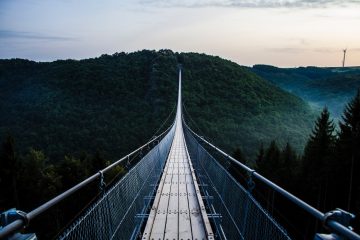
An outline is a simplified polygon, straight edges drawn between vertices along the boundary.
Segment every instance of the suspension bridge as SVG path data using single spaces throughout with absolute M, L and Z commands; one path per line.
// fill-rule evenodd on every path
M 339 209 L 326 213 L 321 212 L 274 183 L 252 169 L 236 160 L 190 129 L 183 118 L 182 109 L 182 96 L 181 91 L 182 81 L 180 68 L 176 118 L 172 125 L 165 131 L 131 153 L 61 194 L 28 213 L 13 209 L 1 214 L 0 239 L 36 239 L 36 234 L 23 234 L 25 228 L 37 217 L 63 201 L 76 192 L 93 182 L 99 181 L 103 193 L 91 204 L 65 229 L 56 238 L 61 239 L 134 239 L 163 240 L 244 239 L 292 239 L 284 228 L 269 214 L 254 197 L 252 191 L 255 187 L 254 180 L 260 182 L 300 208 L 314 218 L 322 222 L 328 231 L 328 234 L 316 234 L 313 239 L 360 239 L 359 235 L 352 230 L 349 224 L 354 215 Z M 126 175 L 108 188 L 104 188 L 104 175 L 118 165 L 129 163 L 130 158 L 146 148 L 150 149 L 148 153 L 129 170 Z M 209 148 L 213 151 L 227 159 L 227 164 L 231 164 L 241 169 L 248 175 L 247 184 L 241 184 L 229 173 L 228 169 L 209 153 Z

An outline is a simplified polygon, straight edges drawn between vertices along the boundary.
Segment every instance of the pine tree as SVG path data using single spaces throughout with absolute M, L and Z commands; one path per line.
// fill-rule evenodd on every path
M 328 183 L 332 160 L 334 155 L 336 138 L 334 134 L 335 127 L 333 122 L 330 118 L 330 114 L 327 108 L 325 107 L 315 123 L 315 126 L 305 147 L 303 159 L 302 177 L 308 190 L 307 192 L 311 197 L 317 196 L 317 199 L 311 199 L 317 202 L 317 207 L 322 208 L 319 203 L 323 203 L 327 195 Z
M 284 149 L 282 150 L 281 155 L 281 162 L 280 166 L 281 172 L 281 181 L 283 184 L 287 184 L 293 181 L 294 181 L 294 176 L 295 178 L 298 173 L 298 157 L 295 151 L 292 147 L 290 143 L 287 143 Z
M 341 198 L 347 198 L 346 208 L 351 211 L 360 210 L 360 88 L 356 95 L 346 106 L 341 122 L 339 123 L 340 127 L 339 140 L 337 146 L 337 161 L 335 165 L 339 179 L 337 188 L 342 194 Z
M 21 197 L 21 208 L 29 209 L 34 207 L 42 202 L 47 200 L 56 194 L 60 188 L 60 178 L 56 172 L 55 166 L 49 163 L 47 158 L 43 151 L 30 148 L 26 155 L 21 157 L 21 163 L 19 167 L 19 175 L 21 175 L 18 181 L 19 183 L 19 194 Z
M 236 148 L 232 155 L 232 157 L 239 161 L 240 162 L 246 165 L 247 164 L 247 160 L 244 155 L 240 148 Z
M 265 152 L 264 147 L 262 142 L 259 149 L 259 151 L 256 157 L 256 161 L 255 161 L 257 166 L 259 166 L 259 164 L 261 165 L 264 159 Z
M 244 184 L 245 184 L 248 178 L 248 174 L 247 171 L 237 166 L 233 165 L 227 170 L 240 182 Z M 236 159 L 239 162 L 245 165 L 249 164 L 248 163 L 247 160 L 244 155 L 241 149 L 239 148 L 240 147 L 236 148 L 232 155 L 232 157 Z
M 99 151 L 96 151 L 92 159 L 92 167 L 93 172 L 92 174 L 101 170 L 107 166 L 107 162 L 106 161 L 101 155 Z
M 257 162 L 257 171 L 259 172 L 266 177 L 273 181 L 278 182 L 279 182 L 279 177 L 280 157 L 280 150 L 276 142 L 277 141 L 272 141 L 269 146 L 269 148 L 265 151 L 261 149 L 260 150 L 259 156 L 263 154 L 262 160 Z

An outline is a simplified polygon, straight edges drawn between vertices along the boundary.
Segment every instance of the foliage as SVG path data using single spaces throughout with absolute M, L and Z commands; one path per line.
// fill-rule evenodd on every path
M 169 56 L 167 52 L 143 51 L 129 54 L 119 53 L 112 55 L 103 55 L 98 58 L 77 61 L 73 60 L 61 60 L 53 62 L 39 63 L 20 59 L 0 60 L 0 138 L 4 139 L 5 133 L 10 132 L 17 141 L 18 147 L 22 155 L 30 147 L 43 150 L 49 158 L 50 162 L 59 162 L 68 152 L 79 158 L 83 151 L 94 154 L 97 150 L 102 151 L 106 159 L 114 160 L 136 147 L 142 144 L 149 139 L 170 112 L 175 103 L 176 91 L 167 91 L 171 89 L 175 89 L 177 80 L 176 59 L 173 54 Z M 169 121 L 164 127 L 170 126 Z
M 325 107 L 321 114 L 317 120 L 313 131 L 304 150 L 303 161 L 302 179 L 305 181 L 308 186 L 309 196 L 313 196 L 313 199 L 317 199 L 317 208 L 325 209 L 319 204 L 325 204 L 326 194 L 328 193 L 330 172 L 331 174 L 332 161 L 335 151 L 335 142 L 336 140 L 334 134 L 335 127 L 333 123 L 330 119 L 330 114 Z
M 183 80 L 184 100 L 187 111 L 205 135 L 215 140 L 215 143 L 229 151 L 234 144 L 242 147 L 245 156 L 253 158 L 256 152 L 254 146 L 259 146 L 261 142 L 269 142 L 274 139 L 281 143 L 290 142 L 299 153 L 302 149 L 314 117 L 306 103 L 294 96 L 281 90 L 258 77 L 247 69 L 227 60 L 202 54 L 190 53 L 175 53 L 169 50 L 152 51 L 145 50 L 132 53 L 118 53 L 85 60 L 61 60 L 53 62 L 38 63 L 22 59 L 0 60 L 0 84 L 2 91 L 0 98 L 0 138 L 10 131 L 16 140 L 21 154 L 29 147 L 43 150 L 51 162 L 57 162 L 70 153 L 79 159 L 83 150 L 92 154 L 97 150 L 102 151 L 106 159 L 114 160 L 142 143 L 151 136 L 170 112 L 176 102 L 177 72 L 177 64 L 181 63 L 183 67 Z M 195 129 L 193 123 L 188 123 Z M 169 126 L 170 120 L 164 127 Z
M 281 150 L 275 141 L 272 141 L 267 149 L 264 148 L 262 144 L 259 150 L 256 160 L 256 170 L 276 183 L 289 184 L 294 180 L 293 178 L 296 174 L 298 170 L 299 166 L 299 158 L 295 151 L 290 143 L 286 143 L 283 149 Z
M 255 65 L 250 69 L 263 78 L 284 89 L 299 96 L 308 101 L 315 107 L 321 110 L 324 105 L 327 105 L 335 119 L 341 119 L 342 110 L 347 102 L 348 102 L 356 91 L 356 89 L 360 87 L 360 67 L 330 68 L 310 67 L 288 68 L 280 68 L 264 65 Z
M 192 53 L 180 54 L 181 58 L 179 60 L 183 67 L 183 81 L 185 113 L 185 119 L 194 130 L 207 137 L 218 146 L 228 152 L 233 151 L 233 146 L 241 146 L 243 153 L 252 163 L 255 156 L 257 147 L 263 142 L 269 142 L 274 139 L 282 145 L 289 141 L 299 153 L 301 152 L 311 128 L 311 122 L 315 118 L 309 106 L 302 100 L 262 79 L 247 69 L 229 61 L 214 57 Z
M 347 105 L 344 111 L 343 120 L 339 123 L 340 127 L 339 138 L 337 146 L 337 162 L 335 163 L 336 173 L 339 177 L 337 185 L 338 190 L 342 193 L 347 202 L 343 203 L 344 209 L 354 209 L 356 213 L 360 212 L 360 172 L 359 174 L 360 165 L 360 93 L 359 89 L 356 95 Z M 349 186 L 348 190 L 342 186 Z M 359 224 L 360 226 L 360 222 L 358 219 Z
M 291 146 L 287 145 L 281 153 L 274 141 L 271 143 L 268 149 L 260 148 L 257 158 L 257 170 L 265 176 L 296 195 L 321 211 L 326 212 L 339 208 L 343 209 L 356 214 L 360 212 L 360 152 L 359 148 L 360 144 L 360 90 L 347 105 L 343 114 L 343 119 L 339 124 L 340 131 L 336 132 L 334 123 L 330 118 L 330 114 L 326 106 L 317 119 L 313 130 L 306 145 L 302 158 L 301 165 Z M 300 234 L 295 230 L 289 231 L 299 238 L 306 238 L 313 237 L 314 231 L 322 231 L 314 221 L 308 222 L 310 217 L 301 215 L 302 211 L 287 213 L 288 206 L 282 198 L 274 202 L 274 197 L 269 195 L 269 190 L 261 186 L 258 189 L 258 195 L 265 196 L 264 204 L 271 204 L 273 209 L 275 208 L 283 214 L 277 216 L 286 220 L 282 223 L 291 229 L 294 224 L 296 229 L 305 229 Z M 358 218 L 351 224 L 358 233 L 360 227 L 360 221 Z M 293 218 L 294 213 L 299 216 Z

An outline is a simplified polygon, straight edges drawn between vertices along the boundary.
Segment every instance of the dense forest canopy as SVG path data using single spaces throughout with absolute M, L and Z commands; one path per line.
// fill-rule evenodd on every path
M 255 65 L 249 70 L 251 70 L 260 76 L 278 86 L 308 101 L 317 109 L 321 110 L 326 105 L 336 120 L 340 120 L 343 109 L 348 101 L 350 100 L 360 86 L 360 67 L 346 67 L 342 68 L 330 67 L 310 67 L 288 68 L 279 68 L 267 65 Z
M 182 63 L 183 73 L 184 103 L 187 111 L 196 124 L 189 122 L 194 129 L 209 137 L 222 147 L 230 151 L 237 145 L 241 147 L 246 155 L 251 157 L 255 155 L 254 147 L 275 139 L 282 143 L 290 141 L 300 153 L 303 147 L 314 117 L 306 103 L 296 97 L 261 79 L 247 69 L 227 60 L 203 54 L 189 53 L 175 53 L 169 50 L 153 51 L 144 50 L 132 53 L 118 53 L 85 60 L 63 60 L 41 63 L 20 59 L 0 60 L 0 136 L 3 140 L 7 134 L 11 134 L 16 142 L 17 149 L 23 153 L 29 148 L 42 149 L 54 163 L 69 153 L 78 155 L 83 151 L 92 153 L 96 150 L 101 151 L 107 159 L 114 160 L 150 138 L 174 107 L 176 101 L 177 73 L 177 64 Z

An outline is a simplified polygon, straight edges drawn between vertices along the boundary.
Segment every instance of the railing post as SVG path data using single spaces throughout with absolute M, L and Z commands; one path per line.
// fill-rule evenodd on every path
M 130 162 L 130 158 L 128 154 L 127 159 L 125 166 L 125 167 L 128 171 L 130 168 L 131 163 Z
M 100 193 L 104 193 L 106 186 L 104 179 L 104 176 L 103 171 L 99 171 L 99 181 L 100 179 L 99 183 L 99 187 Z
M 253 173 L 254 175 L 255 170 L 250 171 L 252 172 L 248 172 L 248 178 L 247 182 L 248 190 L 249 193 L 253 193 L 252 192 L 255 187 L 255 183 L 253 177 Z

